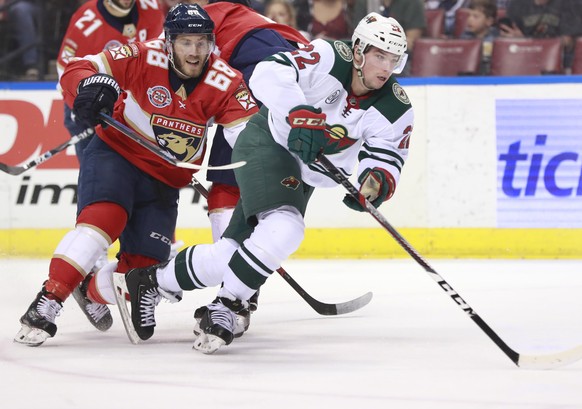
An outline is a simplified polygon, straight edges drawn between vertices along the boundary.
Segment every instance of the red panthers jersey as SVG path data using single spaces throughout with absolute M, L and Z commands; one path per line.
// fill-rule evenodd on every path
M 307 44 L 310 42 L 296 30 L 289 26 L 275 23 L 275 22 L 256 12 L 252 9 L 243 5 L 229 2 L 219 2 L 206 5 L 204 8 L 212 19 L 215 25 L 215 30 L 216 44 L 221 58 L 228 62 L 240 40 L 250 32 L 257 29 L 271 29 L 278 32 L 287 40 L 301 44 Z
M 98 72 L 114 76 L 123 92 L 115 107 L 114 118 L 131 128 L 145 140 L 162 148 L 179 161 L 201 164 L 204 155 L 208 127 L 214 122 L 224 126 L 226 140 L 234 141 L 250 117 L 258 111 L 257 105 L 245 84 L 241 74 L 215 55 L 211 53 L 206 69 L 199 78 L 181 81 L 169 66 L 168 58 L 163 48 L 164 40 L 155 39 L 144 43 L 132 43 L 97 54 L 71 60 L 67 66 L 60 82 L 66 103 L 72 107 L 77 93 L 77 86 L 81 80 Z M 178 188 L 185 186 L 191 182 L 192 171 L 174 166 L 111 127 L 104 128 L 97 126 L 96 133 L 113 149 L 143 171 L 171 186 Z
M 124 18 L 115 17 L 108 13 L 103 3 L 104 0 L 90 0 L 84 4 L 73 14 L 63 40 L 57 62 L 57 69 L 60 76 L 66 65 L 71 58 L 77 56 L 82 57 L 86 55 L 96 54 L 106 49 L 118 47 L 124 44 L 138 41 L 143 42 L 149 39 L 158 37 L 163 28 L 164 16 L 157 0 L 137 0 L 129 15 Z

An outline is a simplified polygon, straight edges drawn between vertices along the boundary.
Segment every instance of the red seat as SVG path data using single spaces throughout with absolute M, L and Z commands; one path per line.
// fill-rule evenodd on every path
M 425 10 L 426 23 L 426 27 L 424 31 L 424 37 L 433 38 L 441 38 L 444 34 L 445 9 L 431 9 L 429 10 Z
M 458 38 L 466 31 L 467 21 L 470 13 L 470 9 L 466 8 L 460 8 L 456 10 L 453 31 L 453 37 Z
M 543 39 L 521 38 L 498 38 L 494 41 L 491 65 L 491 74 L 499 76 L 524 75 L 557 74 L 562 73 L 562 47 L 560 38 Z
M 572 68 L 572 74 L 582 74 L 582 37 L 579 37 L 576 39 L 573 59 Z
M 421 38 L 416 41 L 413 54 L 411 72 L 411 76 L 443 76 L 474 75 L 478 74 L 481 60 L 481 39 L 435 39 Z

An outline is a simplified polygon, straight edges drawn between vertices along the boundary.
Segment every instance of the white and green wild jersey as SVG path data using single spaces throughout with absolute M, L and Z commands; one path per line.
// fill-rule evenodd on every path
M 353 96 L 351 90 L 353 56 L 350 42 L 316 39 L 305 48 L 290 52 L 279 53 L 259 63 L 256 67 L 249 83 L 252 92 L 269 110 L 269 127 L 274 139 L 286 149 L 290 127 L 286 121 L 289 111 L 298 105 L 308 105 L 321 108 L 327 117 L 326 136 L 334 143 L 333 154 L 326 155 L 346 176 L 350 176 L 359 160 L 358 174 L 369 168 L 380 167 L 391 173 L 397 183 L 408 154 L 409 141 L 413 126 L 414 114 L 408 96 L 392 76 L 382 88 L 360 97 Z M 314 187 L 331 187 L 337 185 L 317 162 L 307 165 L 299 160 L 301 168 L 303 181 Z

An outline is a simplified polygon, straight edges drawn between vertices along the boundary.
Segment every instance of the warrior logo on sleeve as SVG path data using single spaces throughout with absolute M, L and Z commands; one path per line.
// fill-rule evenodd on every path
M 152 128 L 153 128 L 157 144 L 164 149 L 173 157 L 180 161 L 187 162 L 191 161 L 196 155 L 203 144 L 206 128 L 204 126 L 183 120 L 154 114 L 151 119 Z

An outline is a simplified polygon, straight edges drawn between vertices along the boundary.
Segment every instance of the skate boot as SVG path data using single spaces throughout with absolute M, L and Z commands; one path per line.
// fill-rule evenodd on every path
M 234 300 L 224 297 L 217 297 L 213 302 L 206 307 L 206 311 L 202 316 L 199 323 L 200 332 L 194 343 L 193 348 L 207 354 L 211 354 L 215 352 L 224 345 L 229 345 L 235 337 L 234 333 L 237 326 L 237 315 L 243 310 L 248 310 L 248 302 L 239 300 Z
M 254 313 L 258 308 L 258 300 L 260 289 L 256 289 L 258 290 L 253 294 L 249 300 L 249 309 L 251 313 Z
M 236 313 L 236 323 L 233 334 L 234 334 L 234 338 L 238 338 L 242 336 L 248 329 L 250 325 L 250 308 L 243 308 L 242 310 Z M 193 331 L 196 336 L 199 336 L 202 332 L 200 325 L 202 318 L 208 310 L 208 306 L 202 306 L 195 310 L 194 315 L 196 322 Z
M 146 340 L 153 336 L 155 324 L 155 308 L 164 297 L 171 302 L 177 302 L 181 300 L 181 294 L 169 292 L 162 289 L 158 286 L 156 274 L 158 268 L 165 266 L 167 262 L 144 268 L 136 268 L 129 271 L 125 276 L 125 280 L 130 297 L 131 309 L 131 317 L 132 323 L 137 334 L 141 340 Z
M 29 307 L 25 314 L 19 319 L 22 326 L 20 330 L 15 337 L 13 341 L 30 346 L 38 346 L 45 342 L 50 337 L 54 337 L 57 331 L 57 327 L 55 323 L 55 318 L 59 315 L 62 308 L 62 301 L 53 294 L 46 291 L 44 283 L 43 287 Z
M 105 304 L 96 303 L 92 301 L 87 297 L 88 285 L 94 274 L 90 273 L 85 278 L 78 287 L 74 290 L 72 294 L 91 324 L 97 329 L 101 331 L 107 331 L 112 326 L 113 320 L 108 306 Z

